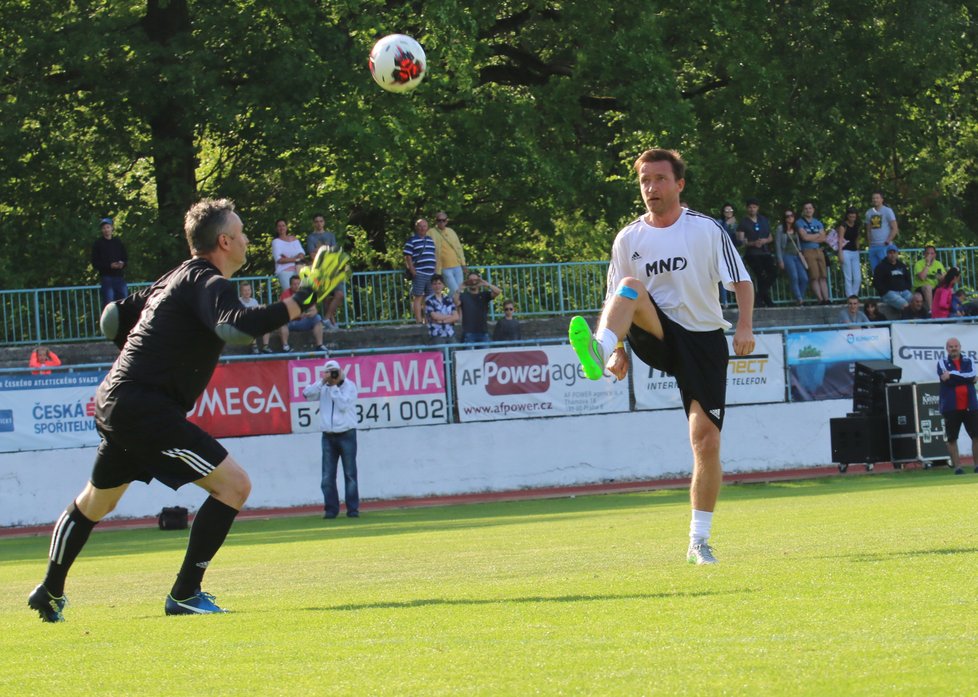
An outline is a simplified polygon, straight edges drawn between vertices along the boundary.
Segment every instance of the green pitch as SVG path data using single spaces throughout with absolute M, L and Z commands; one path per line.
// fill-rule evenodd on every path
M 785 694 L 973 694 L 978 692 L 975 511 L 978 477 L 935 470 L 768 485 L 727 486 L 713 529 L 719 567 L 691 567 L 684 560 L 689 512 L 685 491 L 372 512 L 358 520 L 298 518 L 239 522 L 208 574 L 205 586 L 232 615 L 164 618 L 163 601 L 182 556 L 186 533 L 148 530 L 95 533 L 69 577 L 67 623 L 45 626 L 26 606 L 26 596 L 42 575 L 48 539 L 0 539 L 0 695 L 264 695 Z

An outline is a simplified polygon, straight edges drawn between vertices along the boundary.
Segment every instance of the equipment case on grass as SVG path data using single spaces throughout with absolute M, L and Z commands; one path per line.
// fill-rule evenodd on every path
M 932 462 L 951 460 L 947 446 L 944 421 L 939 409 L 939 398 L 940 382 L 928 383 L 886 384 L 887 420 L 890 445 L 890 460 L 898 468 L 902 463 L 919 461 L 929 468 Z

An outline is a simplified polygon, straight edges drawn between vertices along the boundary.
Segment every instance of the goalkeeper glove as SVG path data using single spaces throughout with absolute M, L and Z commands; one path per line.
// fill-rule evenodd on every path
M 320 248 L 311 266 L 302 268 L 299 273 L 300 279 L 300 290 L 292 296 L 301 307 L 306 307 L 313 302 L 319 302 L 347 278 L 350 270 L 349 266 L 350 262 L 347 254 L 341 251 L 333 252 L 324 246 Z

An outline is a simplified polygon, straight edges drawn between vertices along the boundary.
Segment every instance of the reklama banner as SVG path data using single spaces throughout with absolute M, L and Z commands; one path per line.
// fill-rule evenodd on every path
M 0 452 L 9 452 L 58 449 L 97 445 L 100 439 L 95 428 L 94 411 L 94 397 L 97 387 L 108 371 L 54 372 L 49 375 L 18 374 L 0 377 Z
M 573 349 L 567 345 L 530 348 L 504 348 L 484 350 L 457 351 L 454 355 L 456 388 L 460 421 L 466 422 L 620 412 L 629 410 L 627 382 L 617 380 L 606 373 L 602 380 L 592 381 L 585 377 Z
M 446 423 L 448 419 L 448 403 L 446 392 L 443 354 L 439 352 L 424 352 L 335 358 L 347 377 L 358 386 L 357 412 L 359 429 L 366 429 Z M 289 361 L 289 391 L 292 433 L 321 431 L 318 397 L 308 401 L 303 395 L 303 389 L 314 382 L 321 380 L 325 362 L 324 358 Z
M 784 402 L 785 398 L 784 364 L 782 334 L 755 334 L 755 351 L 748 356 L 734 356 L 731 334 L 726 337 L 730 356 L 727 374 L 726 405 Z M 632 366 L 631 370 L 636 410 L 645 410 L 677 408 L 682 407 L 681 397 L 674 377 L 650 367 L 631 352 Z

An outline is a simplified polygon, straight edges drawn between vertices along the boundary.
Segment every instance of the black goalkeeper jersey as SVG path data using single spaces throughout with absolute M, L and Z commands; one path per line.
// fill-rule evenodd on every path
M 289 319 L 288 309 L 281 301 L 268 306 L 246 308 L 241 305 L 235 286 L 208 260 L 194 257 L 169 272 L 149 287 L 119 302 L 130 305 L 125 312 L 138 312 L 139 316 L 109 373 L 98 388 L 96 404 L 102 418 L 107 419 L 121 390 L 129 386 L 140 387 L 142 392 L 159 395 L 173 401 L 186 412 L 190 410 L 210 380 L 229 335 L 256 337 L 284 325 Z

